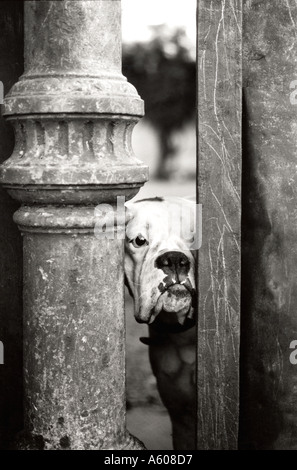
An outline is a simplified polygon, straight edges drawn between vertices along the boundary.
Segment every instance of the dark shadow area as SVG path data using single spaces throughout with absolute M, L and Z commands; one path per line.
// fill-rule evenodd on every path
M 18 205 L 10 198 L 5 190 L 0 187 L 0 339 L 4 346 L 4 364 L 0 366 L 0 448 L 7 449 L 13 435 L 23 427 L 23 395 L 22 362 L 22 242 L 21 235 L 16 225 L 13 221 L 13 213 L 18 209 Z M 4 86 L 5 95 L 23 72 L 23 2 L 13 1 L 2 1 L 1 5 L 0 24 L 0 79 Z M 12 128 L 9 123 L 5 123 L 2 114 L 0 120 L 0 162 L 6 160 L 12 153 L 14 146 L 14 137 Z
M 269 254 L 267 250 L 267 240 L 272 230 L 265 199 L 265 191 L 258 170 L 258 156 L 257 149 L 252 145 L 253 139 L 245 94 L 243 94 L 243 127 L 242 194 L 242 272 L 241 295 L 241 343 L 240 366 L 240 389 L 241 395 L 239 441 L 239 448 L 246 450 L 256 450 L 271 449 L 282 427 L 282 416 L 277 397 L 274 393 L 277 376 L 277 371 L 274 372 L 273 367 L 268 367 L 276 358 L 275 340 L 278 334 L 278 316 L 266 287 L 267 270 L 265 266 Z M 272 252 L 281 250 L 281 241 L 275 239 L 269 248 Z

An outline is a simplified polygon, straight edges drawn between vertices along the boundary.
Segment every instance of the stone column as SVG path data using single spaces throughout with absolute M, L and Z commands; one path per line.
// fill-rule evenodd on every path
M 128 83 L 121 73 L 120 0 L 70 1 L 25 1 L 25 72 L 5 100 L 5 115 L 14 127 L 16 138 L 15 152 L 1 167 L 1 181 L 12 197 L 23 204 L 13 217 L 24 235 L 24 371 L 25 393 L 25 430 L 18 440 L 18 447 L 28 449 L 135 449 L 143 447 L 127 433 L 125 425 L 125 349 L 123 271 L 123 239 L 97 239 L 94 234 L 95 208 L 100 203 L 116 204 L 117 196 L 133 197 L 147 178 L 147 169 L 134 157 L 131 146 L 131 133 L 136 122 L 143 114 L 143 103 L 133 86 Z

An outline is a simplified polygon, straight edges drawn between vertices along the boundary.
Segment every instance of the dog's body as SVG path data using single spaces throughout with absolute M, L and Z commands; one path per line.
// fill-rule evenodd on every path
M 194 240 L 186 239 L 181 228 L 185 214 L 180 208 L 186 201 L 166 201 L 159 198 L 149 200 L 144 200 L 128 205 L 130 216 L 126 229 L 126 246 L 125 267 L 126 281 L 135 303 L 135 316 L 137 321 L 148 323 L 150 337 L 142 341 L 149 345 L 149 355 L 153 371 L 157 379 L 158 388 L 162 399 L 169 412 L 172 423 L 174 448 L 181 450 L 193 450 L 195 446 L 195 420 L 196 416 L 195 383 L 196 354 L 195 341 L 196 332 L 195 325 L 195 312 L 193 307 L 195 294 L 195 250 L 190 250 Z M 186 204 L 194 205 L 188 201 Z

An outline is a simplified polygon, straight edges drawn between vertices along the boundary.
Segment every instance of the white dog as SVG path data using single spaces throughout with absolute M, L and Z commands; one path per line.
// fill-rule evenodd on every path
M 126 227 L 125 258 L 125 268 L 126 282 L 134 300 L 136 321 L 149 324 L 150 337 L 142 340 L 149 345 L 149 352 L 152 368 L 157 380 L 158 388 L 162 399 L 169 412 L 172 423 L 174 449 L 182 450 L 195 450 L 196 390 L 195 381 L 196 367 L 195 288 L 196 220 L 193 216 L 196 205 L 190 201 L 180 200 L 166 200 L 157 198 L 143 200 L 127 204 L 128 214 L 128 222 Z

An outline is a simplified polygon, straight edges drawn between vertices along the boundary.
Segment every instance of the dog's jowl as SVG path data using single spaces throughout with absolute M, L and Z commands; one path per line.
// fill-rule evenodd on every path
M 127 204 L 128 220 L 126 228 L 125 257 L 125 268 L 126 282 L 134 301 L 136 321 L 149 324 L 149 339 L 144 341 L 149 347 L 149 355 L 153 371 L 157 379 L 158 388 L 162 399 L 169 412 L 172 421 L 173 441 L 174 448 L 180 450 L 195 450 L 195 365 L 196 359 L 195 336 L 195 260 L 196 252 L 193 248 L 192 240 L 183 234 L 188 232 L 182 230 L 184 215 L 190 212 L 181 210 L 181 205 L 186 204 L 195 211 L 195 203 L 179 199 L 174 201 L 155 198 Z

